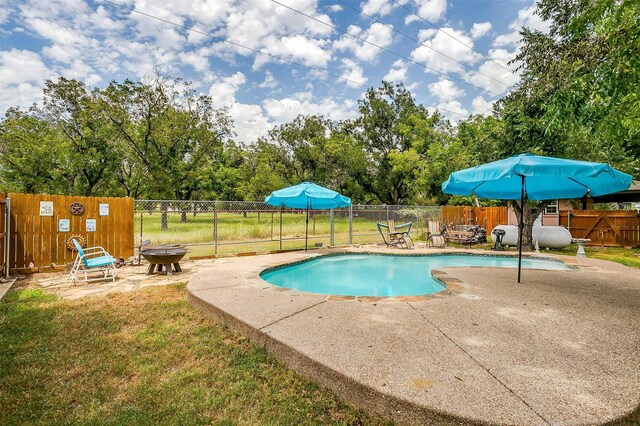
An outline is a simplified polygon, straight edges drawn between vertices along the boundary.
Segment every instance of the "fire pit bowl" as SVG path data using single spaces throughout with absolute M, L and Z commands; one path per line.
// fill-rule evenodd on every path
M 149 267 L 146 274 L 150 275 L 153 274 L 156 268 L 161 273 L 164 266 L 167 275 L 172 275 L 173 271 L 178 272 L 182 272 L 179 262 L 185 255 L 187 251 L 182 246 L 168 245 L 166 246 L 147 246 L 141 249 L 140 253 L 149 263 Z

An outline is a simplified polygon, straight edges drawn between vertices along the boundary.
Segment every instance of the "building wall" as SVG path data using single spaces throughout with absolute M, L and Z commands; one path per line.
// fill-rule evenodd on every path
M 553 214 L 547 214 L 543 213 L 542 218 L 542 222 L 544 226 L 556 226 L 560 225 L 560 211 L 575 210 L 570 200 L 558 200 L 558 206 L 557 213 Z M 517 225 L 518 223 L 515 213 L 512 208 L 509 208 L 508 221 L 508 225 Z

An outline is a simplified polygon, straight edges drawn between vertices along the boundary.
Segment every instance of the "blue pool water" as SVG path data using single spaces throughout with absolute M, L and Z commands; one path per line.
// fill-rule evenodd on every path
M 420 295 L 438 292 L 446 288 L 431 276 L 432 269 L 456 266 L 480 266 L 517 268 L 517 258 L 493 256 L 449 255 L 402 256 L 362 254 L 363 255 L 337 255 L 323 256 L 307 261 L 276 269 L 264 271 L 260 276 L 266 281 L 274 285 L 302 291 L 325 294 L 357 296 L 397 296 Z M 523 259 L 522 264 L 523 268 L 530 268 L 556 270 L 566 270 L 570 268 L 562 262 L 538 259 Z

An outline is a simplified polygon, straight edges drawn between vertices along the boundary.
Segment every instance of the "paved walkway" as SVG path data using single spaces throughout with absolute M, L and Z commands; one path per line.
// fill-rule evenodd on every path
M 632 415 L 637 417 L 640 403 L 640 271 L 609 262 L 587 259 L 580 260 L 581 268 L 570 272 L 524 270 L 522 285 L 516 285 L 514 269 L 450 268 L 446 272 L 454 285 L 437 297 L 410 299 L 335 298 L 274 287 L 259 279 L 259 272 L 269 266 L 320 254 L 316 252 L 306 255 L 300 252 L 247 258 L 219 259 L 211 268 L 195 273 L 188 285 L 190 302 L 243 332 L 297 372 L 328 387 L 356 405 L 400 421 L 415 423 L 445 423 L 478 422 L 527 425 L 562 424 L 597 424 Z
M 218 260 L 210 259 L 195 261 L 184 261 L 180 262 L 183 273 L 175 273 L 171 276 L 160 274 L 146 275 L 148 265 L 136 266 L 127 266 L 120 268 L 115 282 L 109 281 L 99 281 L 87 283 L 80 283 L 70 286 L 67 280 L 68 273 L 58 272 L 33 274 L 18 281 L 18 286 L 30 286 L 44 288 L 66 299 L 75 299 L 83 297 L 105 295 L 110 293 L 134 291 L 144 287 L 164 285 L 186 282 L 195 274 L 204 269 L 212 268 Z
M 1 301 L 7 291 L 11 288 L 15 281 L 15 278 L 12 278 L 7 280 L 3 279 L 0 279 L 0 299 Z

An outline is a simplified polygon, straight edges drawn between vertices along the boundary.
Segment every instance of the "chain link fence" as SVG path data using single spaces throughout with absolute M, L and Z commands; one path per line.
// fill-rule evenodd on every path
M 188 246 L 191 257 L 252 252 L 267 252 L 285 250 L 304 249 L 305 240 L 306 211 L 274 207 L 261 202 L 217 201 L 136 200 L 135 205 L 135 228 L 137 246 L 144 244 L 180 244 Z M 440 207 L 417 206 L 354 205 L 348 208 L 329 210 L 315 210 L 309 212 L 309 247 L 344 246 L 352 244 L 381 243 L 382 239 L 376 227 L 376 222 L 384 223 L 388 220 L 395 220 L 397 224 L 413 222 L 411 233 L 414 240 L 420 240 L 426 231 L 427 220 L 439 220 Z

